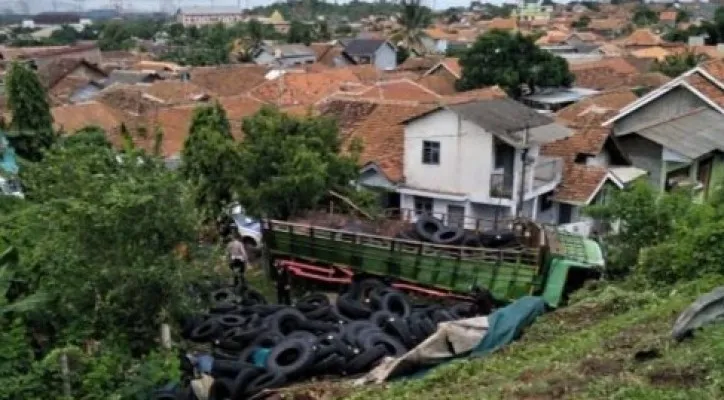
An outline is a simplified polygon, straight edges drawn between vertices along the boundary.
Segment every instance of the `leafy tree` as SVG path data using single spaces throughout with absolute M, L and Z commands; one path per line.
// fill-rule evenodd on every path
M 133 46 L 132 33 L 127 24 L 119 21 L 111 21 L 105 24 L 100 34 L 98 44 L 101 50 L 105 51 L 118 50 L 128 50 Z
M 249 36 L 253 44 L 255 45 L 261 42 L 264 38 L 264 29 L 262 24 L 257 19 L 253 19 L 248 22 L 248 27 Z
M 413 50 L 419 54 L 426 54 L 426 48 L 423 42 L 424 30 L 431 22 L 432 13 L 429 8 L 422 6 L 421 0 L 401 0 L 402 12 L 399 21 L 401 28 L 392 33 L 391 38 L 395 44 L 400 44 L 409 50 Z
M 237 176 L 240 166 L 238 146 L 231 135 L 229 123 L 224 110 L 217 102 L 214 106 L 201 107 L 196 109 L 193 116 L 189 134 L 183 147 L 181 173 L 193 185 L 195 204 L 200 207 L 208 218 L 213 218 L 219 215 L 223 207 L 234 199 L 233 189 L 237 182 Z
M 43 150 L 49 147 L 54 142 L 54 135 L 52 125 L 52 118 L 46 92 L 34 71 L 29 68 L 26 63 L 14 62 L 7 74 L 5 83 L 8 108 L 11 112 L 12 118 L 8 137 L 19 156 L 32 161 L 37 161 L 41 159 Z
M 79 32 L 74 28 L 67 25 L 62 25 L 59 29 L 52 32 L 49 39 L 53 43 L 62 45 L 65 44 L 72 44 L 81 38 L 79 37 Z
M 677 11 L 675 23 L 677 24 L 687 22 L 690 20 L 690 13 L 685 10 L 681 9 Z
M 264 107 L 257 114 L 243 121 L 244 140 L 241 145 L 242 164 L 239 194 L 240 200 L 253 212 L 279 218 L 286 218 L 317 205 L 330 188 L 348 193 L 350 182 L 357 177 L 356 156 L 340 155 L 341 146 L 337 127 L 335 121 L 322 117 L 308 117 L 300 118 L 287 115 L 275 108 Z
M 462 68 L 462 77 L 457 83 L 459 90 L 467 90 L 494 85 L 499 85 L 515 98 L 519 98 L 527 90 L 533 92 L 540 87 L 547 87 L 570 86 L 574 80 L 565 60 L 536 46 L 533 38 L 517 33 L 511 34 L 504 31 L 494 30 L 478 37 L 471 48 L 462 53 L 460 60 Z
M 676 77 L 700 64 L 708 58 L 703 54 L 696 54 L 692 52 L 685 52 L 685 53 L 666 56 L 664 60 L 660 61 L 656 60 L 652 66 L 652 70 L 660 72 L 670 77 Z
M 577 20 L 572 23 L 571 22 L 571 27 L 579 29 L 583 29 L 587 28 L 591 21 L 590 17 L 586 15 L 583 15 Z
M 287 43 L 302 43 L 308 46 L 313 40 L 313 35 L 312 28 L 308 25 L 301 22 L 294 20 L 296 21 L 292 21 L 287 35 Z
M 174 23 L 167 26 L 165 31 L 169 36 L 170 38 L 174 39 L 178 39 L 182 37 L 185 33 L 185 29 L 182 23 Z
M 317 29 L 316 36 L 318 40 L 330 40 L 331 38 L 331 34 L 329 28 L 329 26 L 326 20 L 320 21 L 317 27 Z
M 633 15 L 632 20 L 637 26 L 647 26 L 656 24 L 659 20 L 658 14 L 651 9 L 643 5 L 641 5 L 636 8 Z
M 353 31 L 352 27 L 348 24 L 341 24 L 336 27 L 335 32 L 338 35 L 350 35 Z
M 405 47 L 399 46 L 398 45 L 396 55 L 396 59 L 397 65 L 399 65 L 403 63 L 410 56 L 410 52 Z

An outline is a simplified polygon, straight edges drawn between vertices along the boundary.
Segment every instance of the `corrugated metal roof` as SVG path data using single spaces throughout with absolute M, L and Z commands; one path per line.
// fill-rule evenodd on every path
M 448 106 L 448 108 L 462 117 L 507 141 L 514 146 L 523 146 L 525 142 L 525 130 L 527 126 L 529 132 L 528 143 L 545 143 L 564 138 L 571 135 L 571 131 L 561 125 L 555 123 L 553 119 L 534 110 L 510 98 L 499 98 L 495 99 L 476 101 Z
M 691 159 L 695 159 L 715 150 L 724 150 L 724 115 L 710 109 L 704 109 L 685 115 L 635 131 L 640 135 L 650 140 Z
M 353 39 L 346 44 L 344 51 L 348 54 L 352 56 L 358 56 L 371 55 L 387 41 L 383 39 Z

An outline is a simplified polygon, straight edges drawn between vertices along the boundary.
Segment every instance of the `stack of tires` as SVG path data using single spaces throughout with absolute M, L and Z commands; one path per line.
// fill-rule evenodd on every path
M 190 318 L 185 325 L 182 334 L 187 340 L 211 344 L 213 360 L 209 374 L 215 379 L 209 394 L 209 399 L 247 399 L 266 389 L 280 387 L 288 383 L 319 376 L 340 375 L 347 376 L 367 372 L 387 356 L 399 357 L 435 333 L 438 323 L 472 317 L 472 304 L 460 303 L 447 308 L 441 305 L 413 305 L 404 294 L 372 278 L 355 284 L 332 303 L 325 294 L 313 294 L 301 299 L 293 306 L 268 304 L 258 292 L 250 289 L 238 296 L 232 289 L 222 289 L 213 293 L 214 304 L 207 313 Z M 190 388 L 179 388 L 178 399 L 195 399 Z M 193 366 L 186 366 L 187 373 L 193 373 Z
M 480 232 L 472 231 L 467 231 L 461 227 L 447 226 L 441 220 L 429 215 L 421 215 L 410 229 L 404 230 L 398 234 L 399 238 L 410 240 L 423 241 L 443 245 L 458 245 L 468 247 L 486 247 L 495 248 L 504 246 L 515 242 L 516 238 L 514 232 L 510 230 L 493 230 Z

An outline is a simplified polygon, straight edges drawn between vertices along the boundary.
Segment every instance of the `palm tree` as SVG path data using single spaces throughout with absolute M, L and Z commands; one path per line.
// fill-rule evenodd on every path
M 429 24 L 431 18 L 430 9 L 421 5 L 421 0 L 399 0 L 403 10 L 398 21 L 401 26 L 392 34 L 391 38 L 396 44 L 404 47 L 409 50 L 413 51 L 420 55 L 426 53 L 427 49 L 422 40 L 425 35 L 424 30 Z
M 47 301 L 47 297 L 42 293 L 35 293 L 12 302 L 9 302 L 6 296 L 13 280 L 11 268 L 17 264 L 18 254 L 14 247 L 9 247 L 0 253 L 0 315 L 8 312 L 23 313 L 31 312 L 35 310 Z

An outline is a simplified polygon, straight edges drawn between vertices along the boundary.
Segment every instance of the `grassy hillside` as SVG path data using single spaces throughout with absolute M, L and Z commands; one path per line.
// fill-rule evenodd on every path
M 332 385 L 325 387 L 314 385 L 295 390 L 294 395 L 284 398 L 305 399 L 329 399 L 347 396 L 351 399 L 416 399 L 524 399 L 528 400 L 563 399 L 724 399 L 724 324 L 713 325 L 696 333 L 695 338 L 677 344 L 670 337 L 670 331 L 676 316 L 699 295 L 724 282 L 720 277 L 695 281 L 664 292 L 628 290 L 611 285 L 579 293 L 574 304 L 543 316 L 531 326 L 522 339 L 502 351 L 482 359 L 457 361 L 438 368 L 422 379 L 397 382 L 388 385 L 367 387 L 363 390 Z

